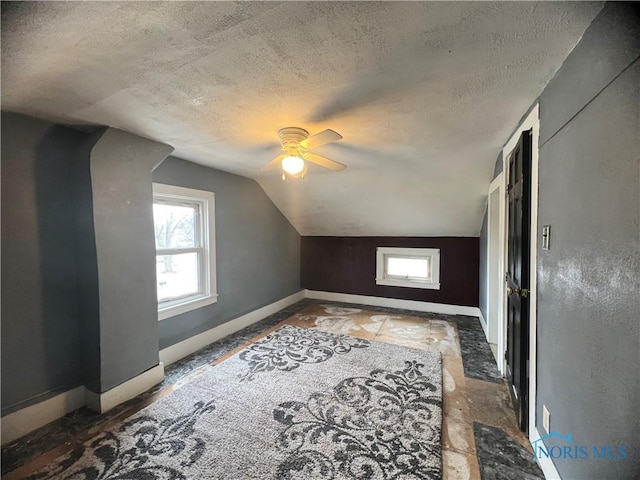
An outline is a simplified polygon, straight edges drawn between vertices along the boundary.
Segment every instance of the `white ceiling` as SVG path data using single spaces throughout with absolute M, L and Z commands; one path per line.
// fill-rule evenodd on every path
M 176 156 L 255 179 L 302 235 L 477 235 L 480 230 L 487 189 L 499 149 L 601 8 L 601 3 L 383 2 L 289 2 L 285 3 L 171 2 L 164 3 L 86 2 L 2 3 L 2 108 L 66 123 L 109 125 L 172 145 Z M 287 126 L 300 126 L 314 133 L 329 127 L 344 135 L 344 140 L 316 151 L 349 166 L 341 173 L 313 167 L 303 181 L 282 182 L 278 172 L 262 173 L 259 168 L 277 155 L 277 129 Z

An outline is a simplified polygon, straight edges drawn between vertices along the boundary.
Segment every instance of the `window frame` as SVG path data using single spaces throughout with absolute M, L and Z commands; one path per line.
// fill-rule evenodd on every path
M 198 271 L 199 291 L 195 294 L 175 298 L 162 302 L 158 302 L 158 317 L 159 321 L 179 315 L 217 302 L 215 239 L 215 196 L 213 192 L 194 189 L 158 183 L 154 183 L 152 205 L 159 204 L 198 206 L 197 239 L 200 246 L 191 247 L 156 249 L 154 234 L 154 245 L 156 260 L 159 255 L 172 255 L 195 252 L 199 254 Z
M 376 252 L 376 285 L 392 286 L 410 288 L 431 289 L 440 290 L 440 249 L 430 248 L 412 248 L 390 247 L 377 247 Z M 387 274 L 387 258 L 416 258 L 425 259 L 430 262 L 431 276 L 426 281 L 413 277 L 400 277 Z

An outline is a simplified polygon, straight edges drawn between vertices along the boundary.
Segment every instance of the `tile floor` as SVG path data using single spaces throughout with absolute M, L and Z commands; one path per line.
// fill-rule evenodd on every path
M 523 479 L 532 480 L 542 478 L 542 473 L 533 461 L 533 455 L 526 438 L 518 429 L 507 388 L 502 380 L 477 318 L 308 300 L 303 300 L 245 329 L 215 343 L 167 367 L 165 382 L 104 415 L 100 415 L 83 408 L 2 448 L 2 476 L 8 480 L 25 478 L 75 446 L 88 440 L 107 426 L 119 421 L 175 389 L 195 375 L 198 368 L 209 363 L 219 363 L 243 348 L 247 344 L 286 324 L 322 330 L 422 349 L 440 351 L 443 359 L 443 478 L 447 480 L 470 479 Z

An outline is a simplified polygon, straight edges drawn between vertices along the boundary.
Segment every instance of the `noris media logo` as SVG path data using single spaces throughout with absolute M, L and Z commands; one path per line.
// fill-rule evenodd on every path
M 534 450 L 534 458 L 539 459 L 547 458 L 554 459 L 566 459 L 581 460 L 585 459 L 620 460 L 624 459 L 628 457 L 628 448 L 623 445 L 585 445 L 579 444 L 573 440 L 571 433 L 564 435 L 557 432 L 552 432 L 531 443 Z

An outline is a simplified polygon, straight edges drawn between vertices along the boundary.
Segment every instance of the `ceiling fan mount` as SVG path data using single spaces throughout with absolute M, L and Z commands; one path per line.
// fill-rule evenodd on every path
M 301 142 L 307 139 L 309 135 L 308 131 L 301 128 L 295 127 L 286 127 L 279 130 L 278 133 L 279 137 L 280 137 L 283 150 L 290 146 L 294 146 L 297 148 Z
M 296 127 L 286 127 L 279 130 L 278 134 L 280 138 L 282 150 L 284 154 L 277 157 L 261 169 L 266 170 L 273 168 L 278 165 L 282 166 L 283 177 L 286 181 L 287 176 L 294 178 L 304 178 L 307 171 L 307 162 L 311 162 L 326 168 L 336 171 L 344 170 L 347 166 L 309 151 L 313 148 L 342 139 L 341 135 L 334 131 L 329 129 L 323 131 L 317 134 L 310 136 L 308 131 L 302 128 Z
M 279 130 L 278 132 L 281 142 L 282 150 L 289 156 L 304 158 L 304 148 L 299 144 L 308 138 L 309 134 L 306 130 L 296 127 L 286 127 Z

